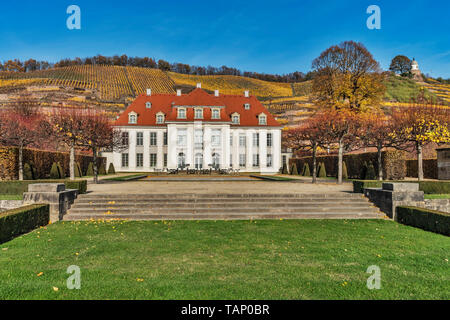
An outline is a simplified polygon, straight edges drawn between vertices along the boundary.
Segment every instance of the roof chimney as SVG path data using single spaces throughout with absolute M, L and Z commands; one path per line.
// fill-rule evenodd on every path
M 177 89 L 177 96 L 181 96 L 182 92 L 181 89 Z
M 219 90 L 215 90 L 215 91 L 214 93 L 217 98 L 219 95 Z
M 249 97 L 249 92 L 247 89 L 245 92 L 244 90 L 244 95 L 245 97 Z
M 147 90 L 147 96 L 151 96 L 151 90 L 149 87 Z
M 197 83 L 197 88 L 201 88 L 201 83 Z

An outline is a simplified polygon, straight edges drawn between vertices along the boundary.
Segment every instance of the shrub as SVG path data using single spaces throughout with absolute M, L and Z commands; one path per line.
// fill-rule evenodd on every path
M 323 161 L 321 164 L 320 162 L 318 173 L 318 177 L 322 178 L 327 177 L 326 169 L 325 164 Z
M 23 169 L 23 176 L 24 180 L 34 180 L 34 175 L 33 170 L 31 165 L 27 163 L 25 163 Z
M 0 213 L 0 244 L 22 234 L 29 232 L 41 226 L 46 226 L 49 222 L 49 205 L 38 204 L 36 205 L 31 205 L 7 211 Z
M 399 180 L 398 182 L 419 183 L 419 190 L 422 191 L 426 194 L 450 194 L 450 182 L 444 181 L 403 181 Z M 353 192 L 358 193 L 363 193 L 363 188 L 381 188 L 383 182 L 387 181 L 369 180 L 353 180 Z M 396 182 L 394 181 L 388 181 L 391 182 Z
M 289 174 L 288 169 L 286 164 L 283 164 L 282 171 L 283 174 Z
M 105 175 L 107 174 L 105 164 L 102 163 L 99 168 L 98 174 L 101 175 Z
M 429 179 L 436 179 L 438 178 L 438 174 L 437 159 L 424 159 L 423 162 L 423 166 L 424 178 Z M 406 176 L 409 177 L 413 177 L 417 178 L 418 176 L 418 163 L 416 159 L 412 160 L 406 160 L 407 172 Z
M 86 193 L 87 189 L 87 180 L 65 180 L 64 183 L 66 187 L 66 189 L 77 189 L 80 195 Z
M 289 174 L 294 175 L 298 175 L 298 172 L 297 167 L 295 162 L 292 166 L 291 171 L 291 173 Z
M 58 169 L 58 165 L 54 162 L 52 165 L 49 176 L 50 176 L 51 179 L 60 179 L 61 177 L 60 175 L 60 171 Z
M 116 173 L 115 170 L 113 163 L 110 163 L 108 170 L 108 174 L 114 174 Z
M 309 169 L 309 165 L 306 161 L 304 165 L 303 174 L 301 175 L 306 176 L 311 176 L 310 167 Z
M 364 180 L 365 180 L 366 175 L 367 171 L 367 163 L 365 160 L 364 162 L 360 168 L 359 173 L 359 179 Z
M 343 165 L 342 174 L 342 178 L 346 180 L 348 179 L 348 172 L 346 163 L 344 160 Z
M 438 211 L 414 207 L 409 207 L 397 206 L 396 209 L 397 221 L 403 224 L 419 228 L 425 230 L 442 234 L 450 237 L 450 214 Z
M 90 162 L 87 169 L 86 174 L 86 176 L 93 176 L 94 174 L 93 168 L 93 164 L 94 163 Z
M 57 167 L 59 174 L 59 178 L 65 178 L 65 172 L 61 164 L 60 163 L 60 162 L 57 163 Z
M 373 165 L 372 162 L 369 162 L 367 166 L 366 173 L 365 171 L 365 176 L 364 180 L 375 180 L 376 178 L 375 170 Z
M 81 170 L 80 165 L 77 161 L 75 164 L 74 170 L 75 174 L 75 177 L 82 177 L 82 173 Z
M 405 151 L 393 150 L 387 152 L 383 152 L 382 163 L 383 171 L 383 175 L 384 179 L 391 180 L 403 180 L 406 176 L 407 171 L 405 156 Z

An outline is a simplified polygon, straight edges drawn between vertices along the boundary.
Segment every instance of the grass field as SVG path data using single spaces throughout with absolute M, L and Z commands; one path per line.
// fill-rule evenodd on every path
M 0 245 L 0 299 L 352 299 L 450 299 L 450 271 L 449 267 L 450 239 L 444 236 L 401 225 L 391 221 L 379 220 L 274 220 L 268 221 L 216 221 L 138 222 L 116 221 L 60 222 L 35 231 Z M 81 290 L 70 290 L 66 288 L 67 267 L 75 264 L 81 268 Z M 370 290 L 365 286 L 369 275 L 366 271 L 372 264 L 381 268 L 381 290 Z

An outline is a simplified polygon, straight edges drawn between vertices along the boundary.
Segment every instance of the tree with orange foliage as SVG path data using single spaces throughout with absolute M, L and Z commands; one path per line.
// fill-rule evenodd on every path
M 380 111 L 375 113 L 366 113 L 358 115 L 358 119 L 360 123 L 360 127 L 357 136 L 363 147 L 373 147 L 377 148 L 378 174 L 378 179 L 383 181 L 382 152 L 383 148 L 392 147 L 398 147 L 401 141 L 394 135 L 395 128 L 392 120 Z
M 285 139 L 287 146 L 295 150 L 302 149 L 306 149 L 311 151 L 313 160 L 312 173 L 312 183 L 316 183 L 317 179 L 317 148 L 320 146 L 324 146 L 327 142 L 327 136 L 322 133 L 321 128 L 321 124 L 324 113 L 318 113 L 317 114 L 308 119 L 299 127 L 293 128 L 286 131 L 286 137 Z
M 395 129 L 394 134 L 397 139 L 407 146 L 413 146 L 417 152 L 418 170 L 418 181 L 424 180 L 423 165 L 423 157 L 422 150 L 424 146 L 432 142 L 440 144 L 450 143 L 450 111 L 449 107 L 430 104 L 426 102 L 420 102 L 416 104 L 412 104 L 410 107 L 404 108 L 398 107 L 394 108 L 392 116 Z

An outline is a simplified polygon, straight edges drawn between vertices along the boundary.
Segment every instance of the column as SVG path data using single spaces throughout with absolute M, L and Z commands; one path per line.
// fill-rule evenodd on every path
M 205 125 L 204 130 L 204 134 L 203 132 L 204 137 L 203 160 L 203 168 L 207 169 L 211 168 L 207 165 L 212 164 L 211 144 L 211 127 Z
M 164 158 L 163 144 L 163 140 L 164 130 L 158 130 L 157 133 L 157 167 L 158 169 L 162 169 L 163 167 Z
M 253 170 L 253 136 L 254 130 L 246 130 L 246 171 L 249 172 Z
M 265 129 L 261 129 L 263 130 L 259 130 L 259 149 L 260 171 L 261 173 L 269 171 L 269 168 L 267 168 L 267 130 Z
M 176 125 L 172 124 L 168 126 L 168 144 L 167 148 L 168 152 L 168 168 L 171 169 L 176 169 L 177 167 L 177 132 Z
M 134 130 L 130 130 L 129 133 L 129 144 L 130 142 L 129 151 L 129 167 L 128 165 L 129 171 L 135 171 L 136 169 L 136 131 Z

